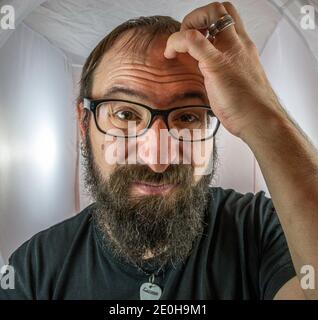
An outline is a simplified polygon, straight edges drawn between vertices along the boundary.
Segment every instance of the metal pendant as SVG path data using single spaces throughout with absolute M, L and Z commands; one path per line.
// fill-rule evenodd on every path
M 162 289 L 157 285 L 153 283 L 149 282 L 145 283 L 143 283 L 140 288 L 140 299 L 143 300 L 159 300 L 162 294 Z

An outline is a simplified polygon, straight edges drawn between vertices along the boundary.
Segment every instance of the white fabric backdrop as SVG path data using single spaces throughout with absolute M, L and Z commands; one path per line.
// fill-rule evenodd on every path
M 139 15 L 168 14 L 180 19 L 191 9 L 212 2 L 208 0 L 153 1 L 137 0 L 133 3 L 127 0 L 112 1 L 108 0 L 27 0 L 0 0 L 0 4 L 12 4 L 16 10 L 16 25 L 18 29 L 14 31 L 0 31 L 0 238 L 0 252 L 5 260 L 14 249 L 36 232 L 68 217 L 86 206 L 90 201 L 79 183 L 78 170 L 77 133 L 72 92 L 77 90 L 76 83 L 79 77 L 80 65 L 93 47 L 110 29 L 126 19 Z M 273 0 L 269 1 L 247 0 L 234 0 L 253 39 L 262 53 L 262 60 L 268 76 L 287 109 L 317 144 L 318 134 L 315 124 L 318 117 L 316 105 L 317 98 L 317 64 L 310 52 L 309 47 L 317 55 L 318 41 L 317 32 L 297 30 L 302 1 Z M 217 136 L 221 165 L 218 173 L 217 184 L 225 188 L 233 188 L 241 192 L 256 191 L 267 188 L 253 155 L 245 144 L 222 128 Z M 292 28 L 285 20 L 277 26 L 283 15 L 295 24 Z M 277 4 L 281 12 L 272 7 L 269 2 Z M 317 0 L 313 0 L 312 4 L 317 5 Z M 267 41 L 273 31 L 273 36 Z
M 27 25 L 46 36 L 52 42 L 64 50 L 72 61 L 76 64 L 83 64 L 85 58 L 96 44 L 109 32 L 116 26 L 128 19 L 144 15 L 151 15 L 158 14 L 171 16 L 181 21 L 184 16 L 192 10 L 196 8 L 212 2 L 212 0 L 132 0 L 119 0 L 115 1 L 111 0 L 50 0 L 37 7 L 24 21 Z M 238 8 L 253 39 L 259 48 L 263 48 L 268 37 L 274 30 L 282 15 L 268 1 L 250 0 L 233 0 L 233 2 Z
M 73 86 L 71 68 L 63 53 L 38 34 L 21 24 L 0 50 L 0 201 L 0 251 L 5 259 L 18 246 L 28 238 L 42 229 L 50 226 L 72 215 L 76 210 L 76 199 L 75 188 L 77 176 L 77 156 L 76 125 L 72 92 Z
M 25 1 L 17 0 L 0 0 L 0 6 L 7 5 L 9 5 L 13 7 L 15 11 L 15 25 L 17 28 L 31 12 L 42 4 L 46 0 L 29 0 Z M 14 29 L 6 30 L 2 30 L 0 27 L 0 48 L 1 48 L 14 31 Z
M 0 252 L 0 270 L 1 268 L 5 263 L 3 258 Z
M 318 110 L 317 106 L 318 96 L 318 70 L 316 61 L 313 55 L 301 34 L 296 32 L 286 19 L 282 19 L 275 31 L 269 40 L 261 56 L 261 59 L 268 77 L 273 87 L 285 108 L 292 117 L 306 133 L 317 148 L 318 146 Z M 257 163 L 255 164 L 255 191 L 267 189 L 264 179 Z

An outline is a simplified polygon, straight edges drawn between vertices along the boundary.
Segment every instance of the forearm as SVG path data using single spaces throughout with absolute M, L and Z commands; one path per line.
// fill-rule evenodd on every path
M 249 146 L 257 159 L 266 182 L 285 234 L 291 254 L 294 266 L 299 277 L 303 276 L 300 272 L 302 265 L 312 265 L 317 273 L 318 271 L 318 152 L 295 125 L 284 114 L 279 112 L 279 115 L 265 117 L 246 130 L 241 137 Z M 315 290 L 304 290 L 305 297 L 318 299 L 318 285 L 316 281 Z

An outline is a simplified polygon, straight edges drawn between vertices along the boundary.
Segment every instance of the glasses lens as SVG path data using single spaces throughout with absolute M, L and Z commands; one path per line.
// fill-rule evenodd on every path
M 96 115 L 99 128 L 108 134 L 125 137 L 131 137 L 135 136 L 144 132 L 150 120 L 151 116 L 150 112 L 146 108 L 132 103 L 120 101 L 110 101 L 100 104 L 97 108 Z
M 168 121 L 169 125 L 170 133 L 176 138 L 180 140 L 189 141 L 196 141 L 211 138 L 214 134 L 218 126 L 218 120 L 213 113 L 211 109 L 209 109 L 202 107 L 187 107 L 177 109 L 170 113 Z

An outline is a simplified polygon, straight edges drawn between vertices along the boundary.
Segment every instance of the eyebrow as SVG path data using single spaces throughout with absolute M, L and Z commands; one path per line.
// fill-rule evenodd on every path
M 115 86 L 105 91 L 104 96 L 105 98 L 109 98 L 113 95 L 118 94 L 123 94 L 127 96 L 141 99 L 146 100 L 151 100 L 149 96 L 143 92 L 133 89 L 121 86 Z M 188 99 L 200 99 L 204 103 L 207 99 L 206 95 L 201 91 L 197 90 L 190 90 L 184 92 L 178 93 L 172 96 L 169 100 L 169 104 L 172 104 L 177 102 L 180 101 Z

